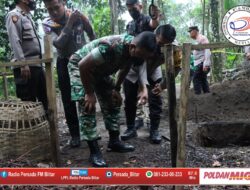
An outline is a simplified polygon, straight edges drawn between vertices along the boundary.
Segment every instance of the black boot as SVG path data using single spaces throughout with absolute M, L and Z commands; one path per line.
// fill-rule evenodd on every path
M 79 126 L 77 125 L 68 125 L 70 134 L 71 136 L 70 145 L 72 148 L 79 147 L 80 145 L 80 137 Z
M 90 156 L 89 161 L 92 163 L 93 167 L 106 167 L 108 166 L 104 159 L 103 158 L 102 154 L 99 147 L 97 140 L 92 140 L 94 141 L 87 141 L 90 151 Z
M 78 136 L 74 137 L 72 137 L 70 141 L 70 146 L 73 148 L 75 148 L 80 146 L 80 137 Z
M 137 133 L 135 126 L 136 125 L 128 125 L 126 130 L 122 136 L 121 134 L 121 140 L 125 141 L 136 137 L 138 136 Z
M 160 119 L 153 119 L 153 120 L 151 119 L 150 134 L 150 141 L 154 144 L 160 144 L 162 139 L 160 133 L 159 135 L 159 130 L 158 130 L 160 122 Z
M 119 139 L 119 131 L 109 131 L 110 139 L 108 145 L 108 151 L 121 152 L 119 153 L 131 152 L 135 150 L 135 147 L 131 145 L 125 144 L 122 143 Z

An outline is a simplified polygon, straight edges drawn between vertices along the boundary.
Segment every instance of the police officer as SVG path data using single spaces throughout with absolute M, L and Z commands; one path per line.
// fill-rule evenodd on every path
M 204 93 L 208 93 L 210 92 L 209 85 L 207 79 L 207 75 L 210 70 L 211 58 L 211 53 L 209 49 L 204 49 L 206 50 L 195 50 L 193 51 L 194 61 L 194 68 L 193 81 L 195 94 L 201 94 L 202 90 Z M 188 32 L 190 33 L 190 37 L 195 40 L 197 44 L 207 44 L 209 43 L 208 38 L 199 33 L 199 30 L 197 26 L 190 26 Z
M 127 34 L 104 37 L 100 39 L 97 39 L 87 44 L 71 56 L 70 61 L 68 66 L 70 75 L 72 95 L 73 100 L 79 101 L 79 115 L 80 125 L 84 132 L 84 138 L 87 142 L 90 150 L 90 162 L 96 167 L 103 167 L 108 166 L 103 157 L 97 141 L 98 140 L 95 110 L 96 98 L 100 104 L 106 129 L 109 131 L 109 136 L 108 151 L 121 152 L 132 152 L 135 148 L 131 145 L 122 143 L 119 138 L 119 115 L 122 99 L 119 91 L 122 82 L 129 70 L 132 64 L 138 64 L 137 58 L 144 59 L 153 56 L 156 45 L 155 35 L 151 32 L 144 32 L 136 37 Z M 117 81 L 114 83 L 111 76 L 118 71 L 120 71 L 117 78 Z
M 43 21 L 43 26 L 44 30 L 47 34 L 51 34 L 53 39 L 53 44 L 56 48 L 58 53 L 57 64 L 57 70 L 59 87 L 61 94 L 63 104 L 67 123 L 71 137 L 70 143 L 71 147 L 79 147 L 80 143 L 79 123 L 77 115 L 76 104 L 75 102 L 71 100 L 70 87 L 70 80 L 67 66 L 69 61 L 69 58 L 72 54 L 86 43 L 84 32 L 86 32 L 90 40 L 95 39 L 95 34 L 89 21 L 88 18 L 76 10 L 72 11 L 65 8 L 65 2 L 62 0 L 44 0 L 45 6 L 49 13 L 49 17 Z
M 15 0 L 16 7 L 6 15 L 6 26 L 10 44 L 12 50 L 13 56 L 13 61 L 21 61 L 33 59 L 39 59 L 42 57 L 41 52 L 41 47 L 38 34 L 37 35 L 36 27 L 33 21 L 31 16 L 30 11 L 35 9 L 36 5 L 35 1 L 31 0 Z M 37 99 L 42 102 L 46 111 L 48 108 L 46 90 L 46 83 L 43 69 L 41 64 L 36 64 L 32 65 L 19 67 L 13 67 L 14 77 L 15 82 L 16 86 L 16 93 L 17 97 L 24 101 L 36 101 Z
M 147 98 L 147 86 L 146 88 L 147 80 L 147 75 L 141 73 L 146 73 L 140 70 L 144 69 L 145 71 L 146 66 L 139 68 L 136 66 L 131 69 L 126 78 L 124 82 L 125 102 L 125 108 L 127 128 L 125 132 L 121 137 L 122 140 L 128 140 L 132 138 L 137 136 L 136 128 L 137 128 L 135 119 L 136 117 L 137 102 L 145 105 Z M 141 3 L 137 0 L 127 0 L 126 5 L 130 15 L 133 19 L 127 26 L 127 30 L 128 34 L 135 36 L 139 34 L 144 31 L 153 31 L 159 25 L 160 17 L 159 11 L 157 7 L 153 7 L 153 11 L 155 16 L 156 17 L 152 18 L 141 13 L 142 9 Z M 151 96 L 151 92 L 149 101 L 150 107 L 150 128 L 151 126 L 150 138 L 153 143 L 160 143 L 161 139 L 160 135 L 158 133 L 158 129 L 160 118 L 162 102 L 160 96 Z M 155 70 L 153 75 L 148 78 L 149 84 L 153 86 L 161 81 L 161 69 L 160 67 L 156 70 Z M 139 102 L 137 98 L 139 88 L 141 88 L 140 97 Z M 146 64 L 142 59 L 141 64 Z

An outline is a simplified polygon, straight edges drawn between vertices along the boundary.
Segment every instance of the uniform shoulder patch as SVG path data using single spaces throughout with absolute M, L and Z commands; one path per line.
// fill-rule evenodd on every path
M 12 19 L 13 23 L 16 23 L 18 20 L 19 19 L 17 15 L 12 15 Z

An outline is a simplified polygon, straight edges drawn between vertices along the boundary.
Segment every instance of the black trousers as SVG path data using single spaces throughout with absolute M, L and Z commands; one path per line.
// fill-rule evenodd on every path
M 71 98 L 71 90 L 70 79 L 67 65 L 68 65 L 69 60 L 66 58 L 59 58 L 58 56 L 57 61 L 57 68 L 58 82 L 59 88 L 61 92 L 62 101 L 63 103 L 66 121 L 69 128 L 69 130 L 71 137 L 78 137 L 80 136 L 79 127 L 79 123 L 78 119 L 76 106 L 76 102 L 72 101 Z
M 193 81 L 195 94 L 201 94 L 202 90 L 204 93 L 208 93 L 210 92 L 209 85 L 207 79 L 207 72 L 206 74 L 203 70 L 203 63 L 202 63 L 198 65 L 197 64 L 197 68 L 195 72 L 194 70 L 193 77 Z
M 41 67 L 36 67 L 30 66 L 29 69 L 30 67 L 31 78 L 27 80 L 24 80 L 21 76 L 21 69 L 17 68 L 13 70 L 15 83 L 16 85 L 16 93 L 17 97 L 21 99 L 23 101 L 31 101 L 36 102 L 37 100 L 41 102 L 42 102 L 43 105 L 46 112 L 48 109 L 48 105 L 46 87 L 46 82 L 43 68 Z
M 125 79 L 123 84 L 125 96 L 125 108 L 126 120 L 128 127 L 129 125 L 131 126 L 135 124 L 136 113 L 137 105 L 138 88 L 139 86 L 138 82 L 134 83 L 130 82 L 129 80 Z M 152 82 L 154 81 L 149 81 L 150 85 L 148 86 L 149 104 L 149 115 L 151 123 L 151 124 L 157 120 L 160 120 L 160 116 L 162 112 L 162 100 L 161 96 L 157 96 L 152 93 L 152 90 L 155 84 L 161 81 Z

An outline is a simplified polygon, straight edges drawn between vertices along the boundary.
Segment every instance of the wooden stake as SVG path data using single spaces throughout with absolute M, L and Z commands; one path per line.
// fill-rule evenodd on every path
M 179 114 L 178 129 L 178 138 L 177 163 L 177 167 L 181 168 L 185 167 L 185 159 L 186 149 L 185 145 L 186 137 L 186 131 L 187 111 L 188 104 L 189 88 L 190 68 L 191 45 L 192 44 L 187 43 L 186 42 L 183 46 L 183 50 L 182 69 L 181 83 L 180 100 Z M 184 190 L 184 186 L 176 186 L 176 190 Z
M 57 116 L 56 97 L 56 93 L 54 81 L 53 68 L 52 62 L 46 62 L 46 67 L 45 65 L 46 71 L 46 84 L 47 88 L 48 108 L 48 115 L 50 127 L 51 148 L 52 158 L 52 159 L 56 166 L 60 166 L 60 155 L 59 150 L 58 131 L 58 123 Z M 44 55 L 45 59 L 49 59 L 53 57 L 52 50 L 52 48 L 50 36 L 46 35 L 44 39 L 44 47 L 45 53 Z
M 4 94 L 5 100 L 8 100 L 8 83 L 6 73 L 6 67 L 4 67 L 3 70 L 4 74 L 3 75 L 3 84 Z
M 165 53 L 166 74 L 167 78 L 168 94 L 168 99 L 169 119 L 170 132 L 171 146 L 171 159 L 172 167 L 176 167 L 177 146 L 177 140 L 178 136 L 177 131 L 176 110 L 176 94 L 175 77 L 175 73 L 173 55 L 173 45 L 167 45 L 166 47 L 165 45 L 165 50 L 164 55 Z

